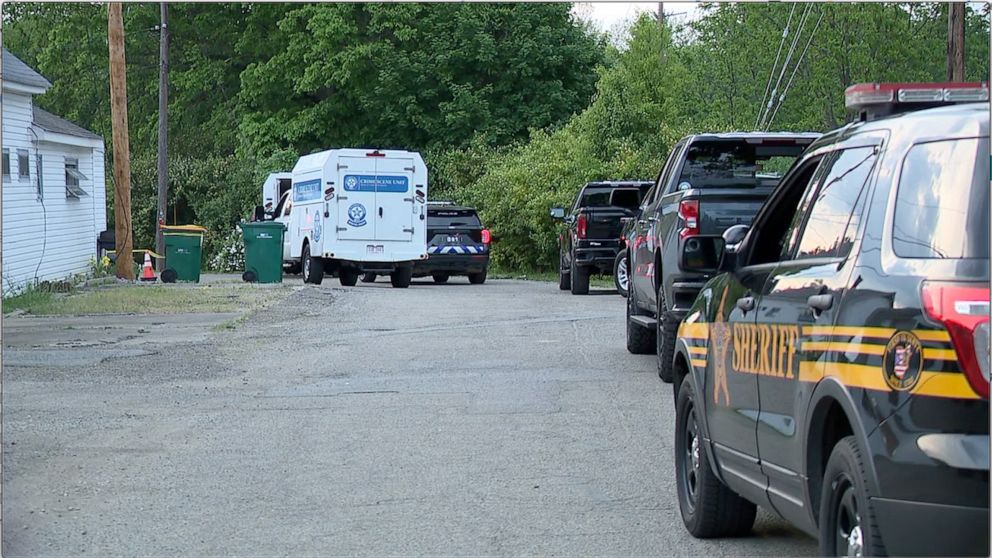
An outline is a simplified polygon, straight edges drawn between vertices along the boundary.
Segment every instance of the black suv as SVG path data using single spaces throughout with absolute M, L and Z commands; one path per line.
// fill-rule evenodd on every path
M 427 216 L 428 260 L 414 262 L 413 277 L 431 276 L 436 283 L 445 283 L 453 275 L 467 275 L 470 283 L 481 284 L 485 282 L 488 270 L 491 236 L 490 231 L 484 228 L 476 210 L 470 207 L 459 206 L 449 202 L 429 202 Z
M 680 325 L 673 364 L 676 402 L 675 469 L 681 515 L 688 530 L 697 537 L 734 536 L 751 530 L 757 503 L 818 538 L 823 555 L 989 555 L 989 107 L 987 102 L 921 110 L 849 124 L 815 142 L 787 174 L 749 226 L 733 227 L 721 236 L 703 236 L 687 241 L 681 258 L 684 268 L 721 274 L 708 281 Z M 867 113 L 903 110 L 909 99 L 988 99 L 988 88 L 980 84 L 870 84 L 847 89 L 848 106 Z

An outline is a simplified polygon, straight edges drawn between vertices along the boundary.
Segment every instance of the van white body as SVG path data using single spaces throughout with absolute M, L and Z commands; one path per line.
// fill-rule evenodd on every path
M 300 157 L 292 172 L 292 190 L 285 209 L 276 218 L 287 223 L 285 254 L 290 264 L 300 263 L 306 246 L 312 256 L 323 258 L 323 270 L 334 273 L 344 267 L 350 270 L 386 272 L 427 257 L 426 221 L 427 169 L 420 154 L 408 151 L 359 149 L 334 149 Z
M 292 173 L 288 172 L 278 172 L 276 173 L 270 173 L 263 184 L 262 196 L 263 196 L 262 204 L 266 212 L 272 212 L 275 207 L 279 202 L 283 194 L 290 190 L 292 179 Z

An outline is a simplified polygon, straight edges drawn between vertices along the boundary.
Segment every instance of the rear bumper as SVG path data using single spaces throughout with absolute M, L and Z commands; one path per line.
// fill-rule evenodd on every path
M 619 247 L 575 247 L 574 252 L 575 262 L 577 266 L 598 268 L 601 272 L 612 275 L 613 265 L 616 257 L 619 252 Z
M 881 498 L 874 498 L 873 503 L 876 516 L 887 552 L 892 556 L 925 555 L 968 556 L 989 555 L 989 509 L 985 508 L 916 502 Z
M 706 276 L 693 274 L 694 275 L 678 275 L 673 278 L 667 299 L 669 303 L 671 311 L 676 314 L 685 314 L 692 306 L 697 296 L 702 289 L 708 279 Z
M 431 254 L 427 260 L 418 261 L 414 265 L 414 275 L 424 275 L 436 272 L 442 272 L 459 274 L 480 273 L 488 267 L 490 255 L 486 254 Z

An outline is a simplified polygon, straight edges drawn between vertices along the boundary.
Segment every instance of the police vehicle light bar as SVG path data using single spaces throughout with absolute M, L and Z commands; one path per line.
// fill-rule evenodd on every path
M 963 102 L 984 102 L 989 100 L 988 84 L 984 82 L 948 82 L 946 83 L 865 83 L 852 85 L 845 90 L 845 105 L 847 109 L 859 112 L 863 115 L 882 116 L 897 112 Z

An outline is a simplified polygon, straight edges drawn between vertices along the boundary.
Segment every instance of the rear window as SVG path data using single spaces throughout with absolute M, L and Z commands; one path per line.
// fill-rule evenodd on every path
M 613 188 L 605 186 L 598 187 L 596 186 L 591 186 L 584 189 L 580 200 L 577 207 L 610 207 L 610 198 Z
M 805 150 L 806 144 L 796 144 L 790 140 L 782 140 L 777 143 L 770 143 L 770 139 L 760 144 L 748 142 L 744 140 L 723 140 L 719 141 L 698 141 L 691 144 L 686 151 L 685 160 L 675 188 L 679 190 L 692 188 L 774 186 L 778 182 L 800 154 Z
M 912 146 L 904 160 L 898 187 L 892 234 L 894 251 L 899 257 L 935 259 L 989 258 L 989 138 L 972 138 L 930 142 Z
M 428 212 L 429 221 L 428 226 L 433 227 L 481 227 L 481 222 L 475 211 L 442 210 L 437 210 Z

